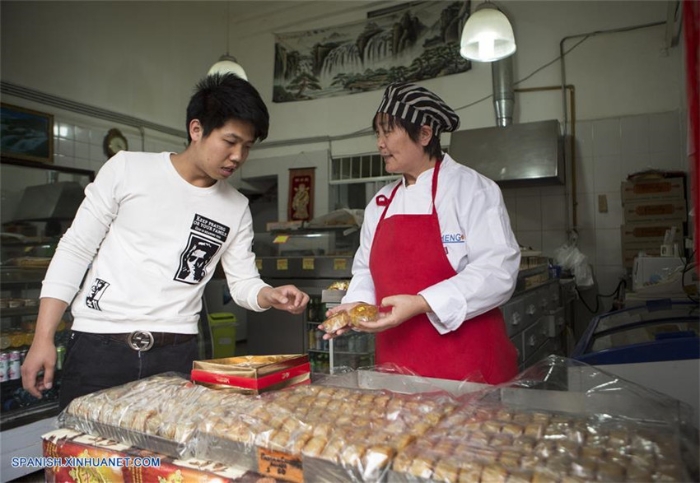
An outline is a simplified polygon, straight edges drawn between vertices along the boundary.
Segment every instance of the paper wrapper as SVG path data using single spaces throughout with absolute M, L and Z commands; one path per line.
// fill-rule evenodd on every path
M 302 384 L 310 384 L 310 365 L 307 355 L 292 354 L 285 355 L 244 356 L 198 361 L 194 361 L 191 376 L 192 381 L 210 388 L 245 394 L 259 394 L 266 391 L 277 390 Z

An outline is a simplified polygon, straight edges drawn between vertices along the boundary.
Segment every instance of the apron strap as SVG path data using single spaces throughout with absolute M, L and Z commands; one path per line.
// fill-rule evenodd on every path
M 396 193 L 398 189 L 402 183 L 400 183 L 393 189 L 389 199 L 384 195 L 377 196 L 376 201 L 377 205 L 385 207 L 380 218 L 380 222 L 384 219 L 389 206 L 393 200 Z M 435 214 L 435 199 L 437 190 L 438 178 L 439 169 L 441 164 L 441 160 L 437 160 L 436 163 L 432 179 L 431 195 L 432 205 L 432 209 L 431 214 Z

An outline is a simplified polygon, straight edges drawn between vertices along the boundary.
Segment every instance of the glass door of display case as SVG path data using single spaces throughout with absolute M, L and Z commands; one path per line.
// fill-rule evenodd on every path
M 57 330 L 55 343 L 58 350 L 58 362 L 54 387 L 44 393 L 42 399 L 36 399 L 23 389 L 20 377 L 20 367 L 33 340 L 42 281 L 59 239 L 69 226 L 84 196 L 84 189 L 95 178 L 93 171 L 2 158 L 0 165 L 0 181 L 2 203 L 0 210 L 0 396 L 0 429 L 3 433 L 3 446 L 6 446 L 5 431 L 24 426 L 57 414 L 60 372 L 71 323 L 70 313 L 66 313 Z

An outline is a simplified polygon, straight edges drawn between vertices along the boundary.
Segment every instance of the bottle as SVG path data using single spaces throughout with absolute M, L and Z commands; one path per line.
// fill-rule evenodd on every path
M 16 380 L 21 378 L 20 367 L 20 351 L 14 350 L 9 354 L 9 358 L 8 379 L 11 380 Z
M 0 382 L 3 382 L 9 380 L 9 352 L 2 352 L 0 355 Z

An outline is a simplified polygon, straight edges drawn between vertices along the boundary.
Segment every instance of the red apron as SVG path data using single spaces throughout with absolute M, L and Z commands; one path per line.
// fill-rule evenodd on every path
M 411 319 L 398 326 L 376 334 L 376 364 L 393 363 L 400 367 L 404 367 L 421 376 L 497 384 L 510 380 L 517 375 L 517 352 L 506 333 L 504 320 L 499 309 L 495 308 L 463 323 L 457 330 L 440 335 L 424 313 Z M 377 227 L 370 255 L 370 271 L 375 285 L 376 299 L 379 304 L 387 296 L 402 294 L 416 295 L 419 291 L 456 275 L 445 253 L 435 206 L 435 199 L 440 162 L 435 167 L 432 182 L 433 211 L 427 215 L 394 215 L 385 219 L 386 212 L 399 186 L 392 193 L 390 198 L 379 196 L 376 203 L 385 207 Z

